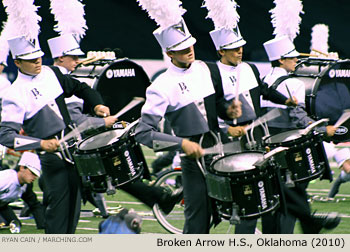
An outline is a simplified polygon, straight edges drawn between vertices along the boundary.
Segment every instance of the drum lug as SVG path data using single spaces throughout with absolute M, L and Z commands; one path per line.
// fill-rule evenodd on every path
M 230 218 L 229 221 L 231 225 L 236 225 L 240 223 L 240 218 L 238 214 L 239 207 L 238 206 L 234 201 L 232 204 L 232 213 Z
M 291 187 L 295 187 L 295 183 L 294 182 L 291 178 L 292 173 L 290 172 L 292 171 L 287 170 L 286 173 L 286 181 L 285 183 L 286 187 L 291 188 Z
M 109 176 L 108 175 L 106 179 L 107 185 L 107 192 L 106 190 L 107 195 L 112 195 L 116 193 L 116 189 L 115 188 L 112 184 L 112 178 Z

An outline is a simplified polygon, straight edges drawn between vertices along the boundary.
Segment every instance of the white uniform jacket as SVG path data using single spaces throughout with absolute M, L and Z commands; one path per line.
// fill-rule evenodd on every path
M 188 69 L 179 68 L 172 64 L 167 71 L 163 73 L 147 88 L 146 95 L 146 101 L 141 112 L 141 118 L 137 127 L 135 137 L 137 141 L 152 148 L 154 140 L 175 143 L 170 149 L 179 150 L 181 147 L 182 139 L 206 133 L 210 130 L 214 131 L 218 131 L 218 125 L 217 116 L 227 119 L 226 112 L 228 104 L 223 97 L 222 89 L 217 91 L 212 81 L 210 72 L 208 66 L 203 61 L 194 61 Z M 174 132 L 175 136 L 158 132 L 158 123 L 164 116 L 168 119 Z
M 40 149 L 40 140 L 47 139 L 61 132 L 66 126 L 56 100 L 62 97 L 69 97 L 74 94 L 88 102 L 92 108 L 99 104 L 103 103 L 101 96 L 96 91 L 91 89 L 88 85 L 80 82 L 66 75 L 60 76 L 61 84 L 52 69 L 47 66 L 42 66 L 41 73 L 35 76 L 23 75 L 19 70 L 17 78 L 13 84 L 7 89 L 2 102 L 2 120 L 0 124 L 0 144 L 19 150 Z M 18 134 L 22 127 L 28 136 L 23 136 Z

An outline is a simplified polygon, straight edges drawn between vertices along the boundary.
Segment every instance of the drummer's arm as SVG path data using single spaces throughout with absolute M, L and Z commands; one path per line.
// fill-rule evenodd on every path
M 170 134 L 162 133 L 158 131 L 158 124 L 162 117 L 149 114 L 142 113 L 141 117 L 139 121 L 138 125 L 135 130 L 135 140 L 140 143 L 144 144 L 150 148 L 154 148 L 154 143 L 159 141 L 161 143 L 163 142 L 168 144 L 169 143 L 168 147 L 163 150 L 166 151 L 174 151 L 181 150 L 182 141 L 183 139 L 179 137 Z
M 61 85 L 64 91 L 64 93 L 65 97 L 69 97 L 73 95 L 75 95 L 80 98 L 84 100 L 84 103 L 88 105 L 88 107 L 98 115 L 103 116 L 104 112 L 98 113 L 100 105 L 102 107 L 104 103 L 102 98 L 100 94 L 85 83 L 81 82 L 78 80 L 68 75 L 64 75 L 62 79 Z M 109 113 L 106 114 L 109 115 Z
M 286 96 L 285 96 L 275 89 L 270 87 L 265 83 L 261 82 L 259 85 L 261 94 L 265 100 L 268 100 L 277 104 L 285 105 L 289 102 L 286 100 L 288 100 Z
M 315 121 L 308 116 L 306 111 L 305 110 L 305 104 L 303 103 L 299 103 L 296 107 L 292 108 L 289 108 L 289 116 L 292 122 L 295 123 L 298 128 L 305 128 L 312 123 L 315 122 Z
M 36 138 L 22 135 L 21 136 L 19 132 L 21 131 L 23 123 L 23 119 L 25 114 L 25 106 L 20 100 L 15 97 L 10 96 L 5 98 L 4 96 L 2 109 L 1 114 L 2 120 L 0 124 L 0 144 L 12 149 L 19 150 L 41 149 L 40 143 L 41 139 Z

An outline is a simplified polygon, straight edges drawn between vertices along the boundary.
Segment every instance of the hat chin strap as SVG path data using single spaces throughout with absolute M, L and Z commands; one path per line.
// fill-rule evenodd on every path
M 192 35 L 190 35 L 190 36 L 186 38 L 180 42 L 179 42 L 174 45 L 167 47 L 166 46 L 166 51 L 171 51 L 171 49 L 176 48 L 174 47 L 178 46 L 186 41 L 192 37 Z
M 33 54 L 42 50 L 40 49 L 37 50 L 32 52 L 21 54 L 16 55 L 16 59 L 20 59 L 20 57 L 29 56 L 27 55 Z
M 288 57 L 284 57 L 287 55 L 293 52 L 294 51 L 296 51 L 295 47 L 294 49 L 282 55 L 281 54 L 281 59 L 286 58 Z
M 221 49 L 219 50 L 225 49 L 225 47 L 229 46 L 242 40 L 244 39 L 242 38 L 239 39 L 233 42 L 223 45 L 219 47 Z

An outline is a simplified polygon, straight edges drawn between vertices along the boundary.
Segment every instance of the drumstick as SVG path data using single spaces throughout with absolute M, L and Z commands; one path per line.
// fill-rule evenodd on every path
M 350 118 L 350 109 L 346 109 L 348 110 L 344 110 L 343 113 L 334 125 L 334 127 L 338 128 L 338 127 Z
M 145 98 L 139 97 L 134 97 L 132 101 L 128 103 L 125 107 L 120 110 L 117 114 L 113 115 L 113 117 L 117 118 L 119 117 L 134 107 L 142 102 L 146 101 L 145 100 Z
M 78 62 L 77 65 L 84 64 L 84 63 L 92 60 L 96 58 L 94 55 L 93 57 L 87 58 Z
M 287 90 L 289 97 L 291 100 L 292 102 L 293 100 L 293 98 L 287 84 L 285 84 L 285 86 Z
M 303 53 L 299 53 L 300 56 L 313 57 L 318 57 L 318 55 L 314 54 Z
M 279 109 L 275 108 L 276 109 L 273 109 L 264 115 L 255 120 L 245 128 L 246 134 L 248 131 L 248 130 L 254 127 L 259 125 L 259 123 L 261 123 L 265 121 L 268 121 L 280 116 L 281 115 L 281 111 Z
M 79 133 L 81 133 L 89 129 L 95 129 L 101 126 L 102 125 L 99 125 L 95 124 L 91 118 L 87 118 L 86 120 L 77 127 L 75 128 L 63 137 L 60 140 L 59 138 L 59 143 L 61 144 L 70 139 L 75 138 L 81 134 Z
M 105 58 L 105 56 L 100 56 L 102 57 L 95 58 L 95 57 L 92 59 L 88 61 L 86 61 L 83 63 L 81 64 L 86 65 L 92 63 Z
M 328 57 L 329 55 L 326 53 L 320 51 L 316 49 L 312 49 L 312 51 L 316 52 L 323 55 Z

